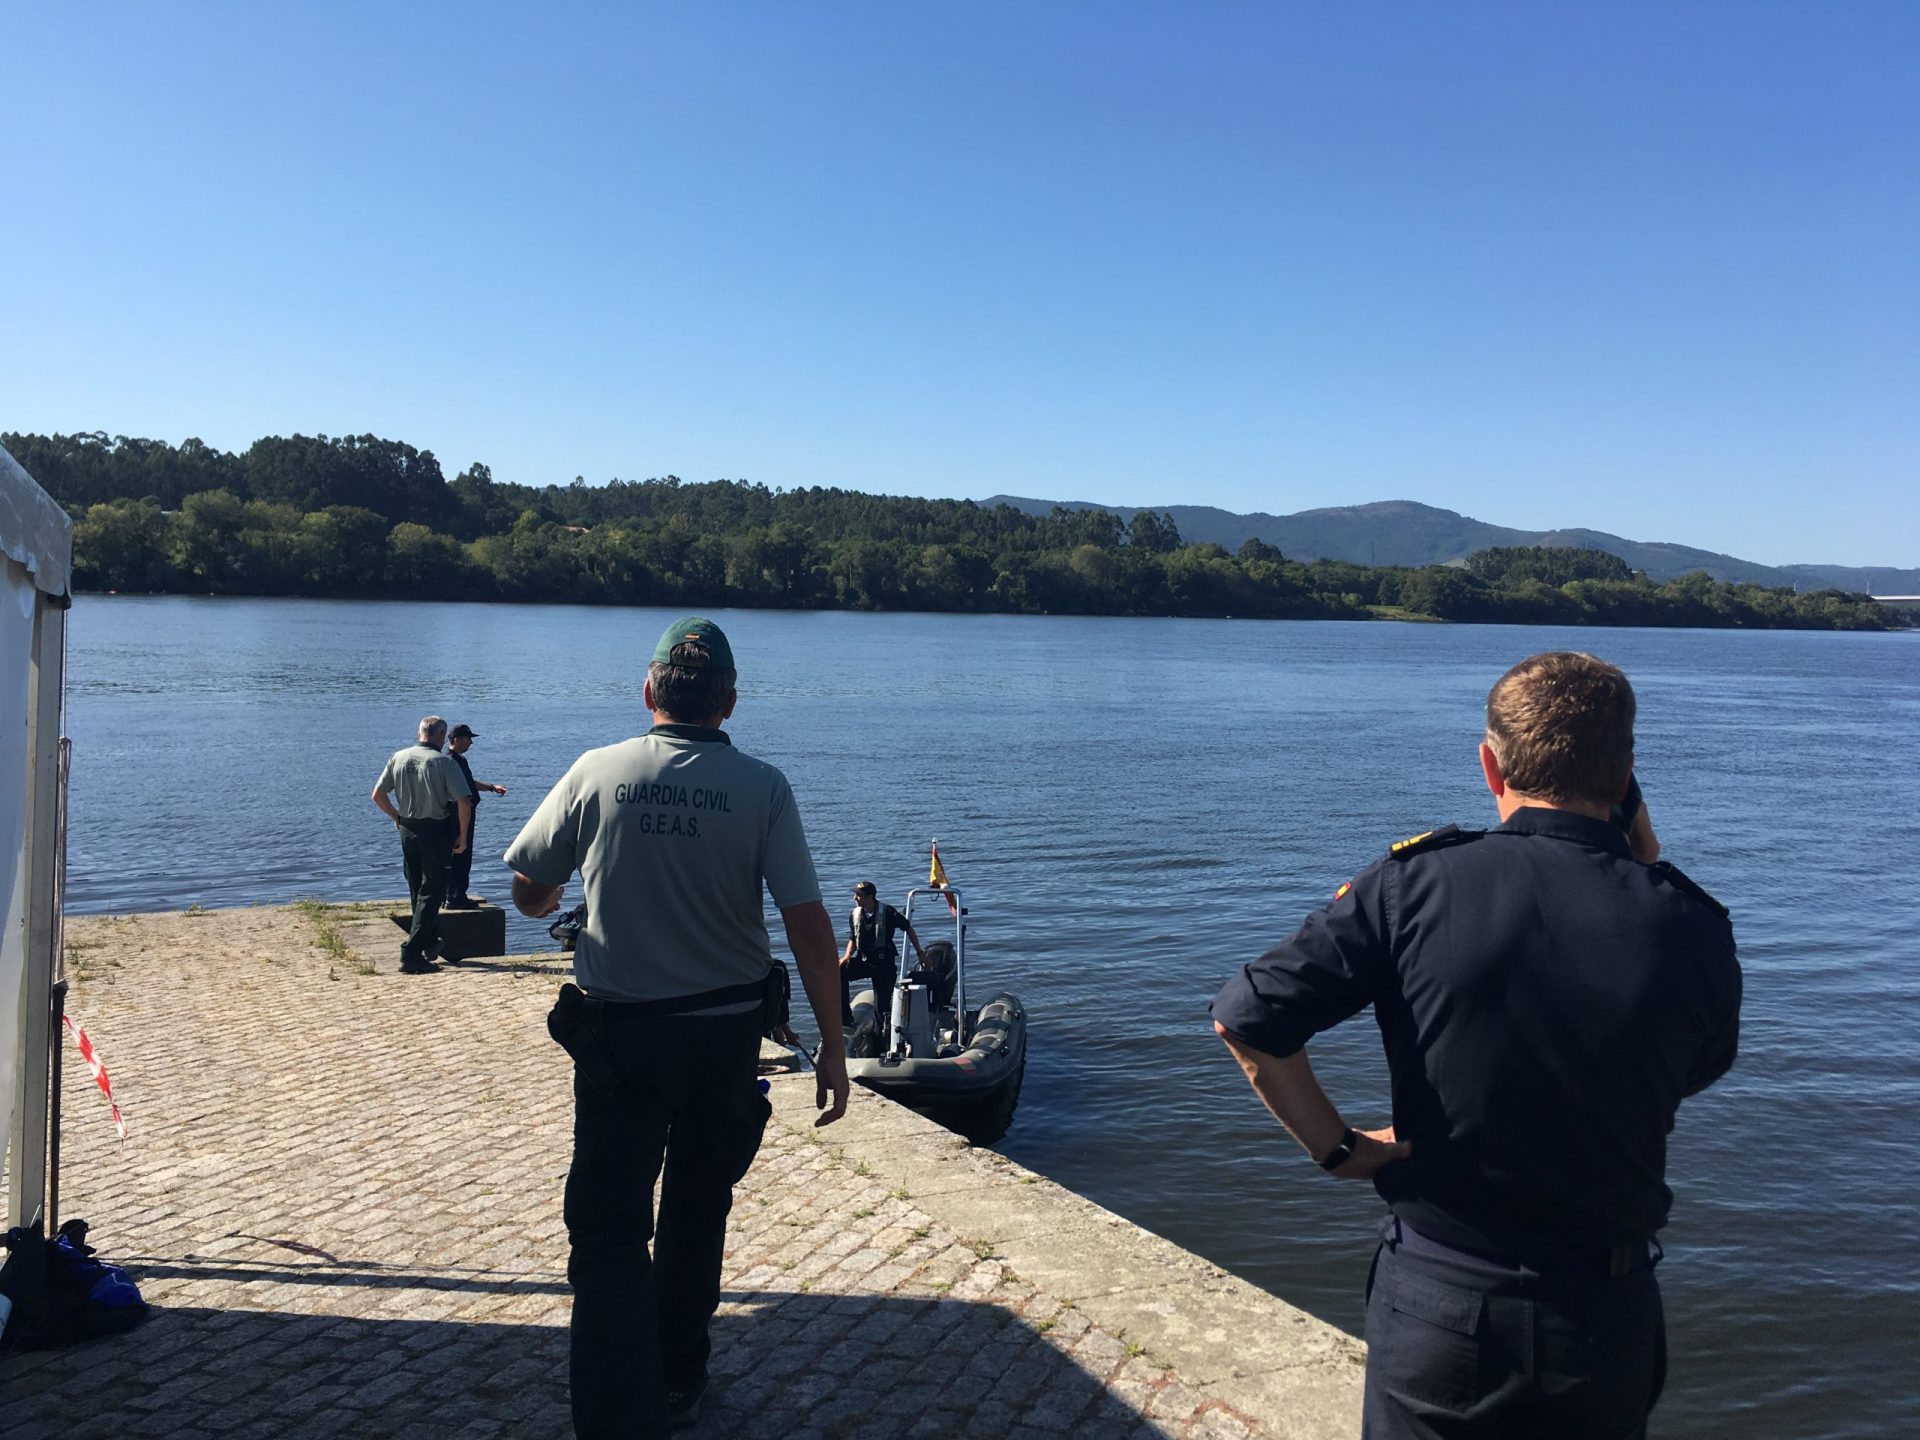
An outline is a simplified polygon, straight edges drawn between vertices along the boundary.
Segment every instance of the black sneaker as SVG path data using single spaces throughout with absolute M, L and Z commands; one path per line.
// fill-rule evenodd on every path
M 413 975 L 440 973 L 441 967 L 437 964 L 425 959 L 419 961 L 409 962 L 403 962 L 400 967 L 400 973 Z
M 449 897 L 443 904 L 443 909 L 478 909 L 478 902 L 471 897 L 463 895 L 456 897 Z
M 671 1387 L 666 1391 L 667 1420 L 670 1430 L 681 1430 L 693 1427 L 698 1422 L 701 1403 L 708 1381 L 703 1377 L 695 1386 L 683 1388 Z

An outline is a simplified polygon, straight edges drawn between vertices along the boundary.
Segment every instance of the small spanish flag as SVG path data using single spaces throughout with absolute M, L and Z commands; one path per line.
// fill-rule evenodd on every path
M 1337 902 L 1348 894 L 1352 888 L 1351 882 L 1345 882 L 1340 885 L 1333 897 L 1333 901 Z
M 928 885 L 946 888 L 950 885 L 947 873 L 939 854 L 937 840 L 931 841 L 931 855 Z M 949 893 L 946 898 L 951 913 L 958 915 L 958 901 Z

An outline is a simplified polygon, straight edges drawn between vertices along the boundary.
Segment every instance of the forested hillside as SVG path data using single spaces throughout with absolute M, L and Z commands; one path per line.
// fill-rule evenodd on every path
M 1770 566 L 1726 554 L 1665 541 L 1639 541 L 1592 529 L 1520 530 L 1491 524 L 1419 502 L 1396 500 L 1300 511 L 1286 515 L 1230 512 L 1216 507 L 1173 505 L 1165 508 L 1187 538 L 1236 548 L 1248 538 L 1258 538 L 1300 559 L 1336 559 L 1362 564 L 1419 566 L 1457 562 L 1487 547 L 1561 547 L 1600 549 L 1615 555 L 1655 581 L 1673 580 L 1697 569 L 1718 580 L 1806 590 L 1833 588 L 1882 594 L 1920 593 L 1920 569 L 1809 564 Z M 1009 504 L 1030 514 L 1045 515 L 1058 505 L 1073 509 L 1104 508 L 1090 502 L 1045 500 L 999 494 L 981 503 Z M 1128 507 L 1107 507 L 1124 521 L 1134 512 Z
M 76 517 L 76 584 L 95 590 L 667 605 L 1363 619 L 1382 615 L 1526 623 L 1893 629 L 1904 621 L 1859 596 L 1720 584 L 1696 574 L 1658 586 L 1598 550 L 1528 547 L 1487 550 L 1465 566 L 1365 566 L 1337 561 L 1296 562 L 1257 538 L 1237 547 L 1185 543 L 1170 515 L 1061 508 L 1039 517 L 1007 505 L 877 496 L 831 488 L 780 490 L 738 481 L 683 482 L 675 478 L 539 487 L 499 483 L 478 463 L 448 482 L 432 452 L 377 437 L 267 437 L 235 455 L 190 440 L 180 445 L 99 434 L 50 436 L 3 433 L 0 442 Z

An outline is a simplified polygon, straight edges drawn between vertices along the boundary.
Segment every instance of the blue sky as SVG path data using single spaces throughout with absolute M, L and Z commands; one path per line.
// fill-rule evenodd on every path
M 732 4 L 665 5 L 13 5 L 0 11 L 8 94 L 0 145 L 9 212 L 0 230 L 0 429 L 108 431 L 240 448 L 262 433 L 379 433 L 528 483 L 672 474 L 933 495 L 1025 495 L 1277 511 L 1405 497 L 1523 528 L 1576 524 L 1767 561 L 1920 565 L 1920 6 L 1849 4 Z

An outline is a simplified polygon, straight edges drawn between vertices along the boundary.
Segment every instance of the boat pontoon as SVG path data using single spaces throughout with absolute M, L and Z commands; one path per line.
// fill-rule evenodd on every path
M 1011 1123 L 1025 1068 L 1027 1016 L 1015 995 L 1002 990 L 977 1008 L 969 1008 L 966 987 L 967 908 L 952 886 L 926 886 L 908 891 L 905 915 L 912 921 L 916 903 L 931 898 L 951 911 L 954 936 L 926 944 L 925 959 L 908 969 L 900 959 L 889 1015 L 879 1015 L 872 988 L 860 991 L 852 1000 L 854 1023 L 845 1031 L 850 1079 L 921 1113 L 981 1144 L 1000 1138 Z

